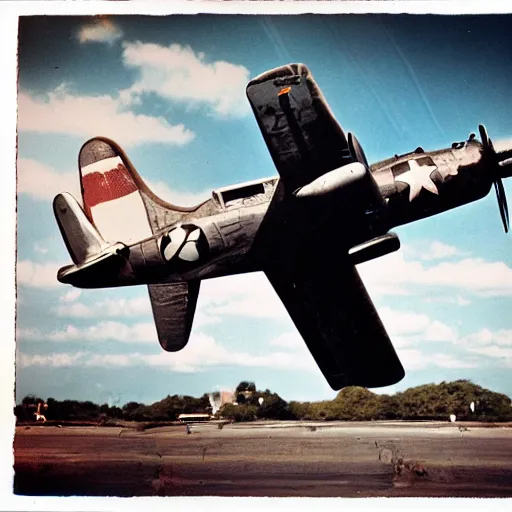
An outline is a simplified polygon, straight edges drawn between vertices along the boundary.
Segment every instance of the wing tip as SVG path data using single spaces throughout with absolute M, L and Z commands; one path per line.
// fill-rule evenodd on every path
M 339 375 L 335 376 L 329 375 L 324 375 L 331 388 L 335 391 L 339 391 L 344 388 L 354 386 L 368 388 L 380 388 L 389 386 L 399 383 L 405 376 L 405 370 L 399 362 L 399 366 L 392 372 L 377 374 L 376 372 L 370 375 L 349 377 L 345 375 Z

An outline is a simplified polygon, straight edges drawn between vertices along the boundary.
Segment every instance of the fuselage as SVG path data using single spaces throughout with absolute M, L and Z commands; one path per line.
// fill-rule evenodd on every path
M 475 141 L 457 144 L 450 148 L 428 153 L 421 150 L 388 159 L 370 166 L 371 174 L 377 185 L 382 201 L 379 207 L 369 206 L 363 189 L 337 190 L 323 197 L 308 201 L 300 198 L 290 198 L 286 201 L 273 201 L 275 194 L 285 194 L 278 178 L 269 178 L 214 190 L 210 199 L 196 208 L 178 213 L 161 211 L 155 205 L 154 221 L 160 224 L 155 235 L 117 251 L 119 257 L 106 259 L 104 263 L 94 265 L 90 272 L 72 273 L 66 278 L 66 268 L 62 269 L 59 279 L 76 286 L 88 288 L 196 280 L 259 270 L 268 265 L 289 265 L 305 244 L 316 244 L 320 250 L 339 251 L 342 258 L 354 246 L 388 232 L 391 228 L 442 212 L 482 198 L 489 192 L 492 184 L 491 176 L 482 157 L 481 144 Z M 197 243 L 198 256 L 195 261 L 182 261 L 178 256 L 167 262 L 163 246 L 177 227 L 183 227 L 189 232 L 201 233 Z M 97 271 L 102 264 L 106 267 L 102 272 Z

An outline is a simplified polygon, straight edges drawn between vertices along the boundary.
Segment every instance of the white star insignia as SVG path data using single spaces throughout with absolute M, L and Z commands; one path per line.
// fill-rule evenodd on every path
M 395 177 L 395 181 L 400 181 L 409 185 L 409 200 L 411 201 L 418 196 L 423 187 L 432 193 L 438 195 L 439 193 L 435 183 L 431 180 L 430 176 L 438 167 L 434 165 L 418 165 L 416 160 L 408 160 L 409 170 Z

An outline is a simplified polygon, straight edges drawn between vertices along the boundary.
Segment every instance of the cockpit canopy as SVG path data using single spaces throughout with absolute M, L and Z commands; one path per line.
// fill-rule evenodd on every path
M 277 176 L 260 180 L 252 181 L 217 189 L 212 192 L 212 198 L 217 207 L 224 209 L 228 209 L 234 207 L 246 207 L 268 202 L 271 198 L 278 180 Z

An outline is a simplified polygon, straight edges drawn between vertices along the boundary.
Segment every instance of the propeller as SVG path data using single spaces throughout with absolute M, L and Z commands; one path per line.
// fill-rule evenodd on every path
M 479 125 L 479 133 L 483 148 L 483 158 L 487 160 L 491 169 L 493 182 L 496 193 L 499 209 L 505 232 L 508 233 L 510 223 L 509 222 L 509 217 L 507 201 L 500 171 L 500 160 L 496 152 L 492 142 L 488 135 L 486 128 L 482 125 Z

